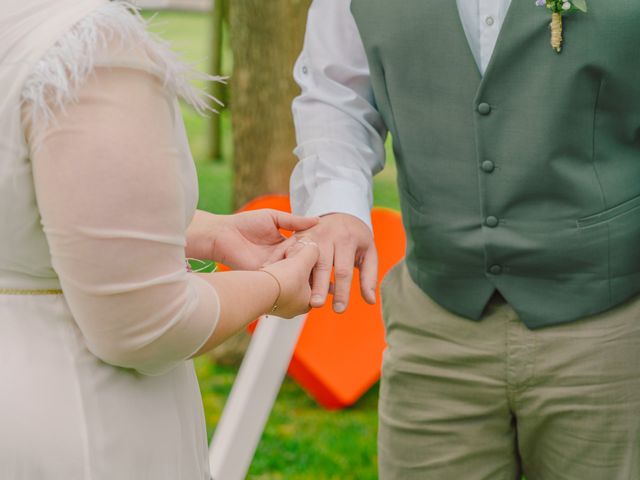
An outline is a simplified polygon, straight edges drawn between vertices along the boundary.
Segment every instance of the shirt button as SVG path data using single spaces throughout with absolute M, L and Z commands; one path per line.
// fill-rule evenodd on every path
M 499 222 L 498 218 L 494 216 L 488 216 L 485 220 L 485 225 L 491 228 L 494 228 L 498 226 Z
M 477 110 L 481 115 L 487 115 L 491 112 L 492 108 L 491 105 L 485 102 L 483 102 L 478 105 Z
M 308 72 L 308 68 L 307 66 L 303 66 L 302 69 L 303 74 L 307 74 Z
M 486 25 L 491 26 L 494 24 L 494 18 L 491 16 L 487 16 L 485 19 L 485 21 Z
M 494 275 L 498 275 L 502 273 L 502 266 L 496 264 L 489 267 L 489 273 L 493 274 Z
M 493 172 L 495 168 L 494 162 L 493 162 L 489 160 L 482 161 L 481 168 L 484 172 L 489 173 Z

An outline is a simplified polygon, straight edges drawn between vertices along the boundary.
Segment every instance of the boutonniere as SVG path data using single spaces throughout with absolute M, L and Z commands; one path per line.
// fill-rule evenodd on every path
M 544 6 L 552 12 L 552 19 L 550 24 L 551 36 L 551 47 L 558 53 L 560 53 L 562 46 L 562 41 L 563 15 L 577 11 L 587 12 L 586 0 L 536 0 L 536 6 Z

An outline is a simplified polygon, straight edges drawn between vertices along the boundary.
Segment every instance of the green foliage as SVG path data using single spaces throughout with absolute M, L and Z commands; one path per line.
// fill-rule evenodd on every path
M 587 7 L 586 0 L 572 0 L 573 7 L 578 10 L 583 12 L 587 12 Z
M 562 14 L 576 11 L 587 12 L 587 5 L 586 0 L 546 0 L 545 6 L 553 12 Z M 568 8 L 566 11 L 564 7 L 565 3 Z
M 193 259 L 188 259 L 189 266 L 194 273 L 210 273 L 215 271 L 217 266 L 215 262 L 211 260 Z

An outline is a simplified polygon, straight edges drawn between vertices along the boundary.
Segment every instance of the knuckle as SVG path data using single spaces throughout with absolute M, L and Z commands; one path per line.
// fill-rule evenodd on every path
M 328 263 L 323 261 L 319 261 L 316 265 L 314 269 L 317 272 L 326 272 L 330 271 L 331 267 L 332 266 Z
M 328 277 L 324 277 L 314 276 L 312 284 L 312 289 L 314 294 L 319 294 L 324 296 L 329 290 L 329 284 L 330 282 Z
M 350 244 L 354 241 L 351 235 L 345 232 L 342 232 L 336 235 L 336 243 L 345 244 Z
M 352 269 L 351 268 L 341 267 L 337 267 L 335 270 L 335 277 L 339 279 L 347 279 L 351 277 L 353 273 Z

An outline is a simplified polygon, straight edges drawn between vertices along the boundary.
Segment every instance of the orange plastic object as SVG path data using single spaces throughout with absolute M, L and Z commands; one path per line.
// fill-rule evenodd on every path
M 310 311 L 297 344 L 288 372 L 319 404 L 328 409 L 340 409 L 354 404 L 379 378 L 383 351 L 385 347 L 379 290 L 377 294 L 378 304 L 369 306 L 361 297 L 358 272 L 354 270 L 354 279 L 347 311 L 339 315 L 332 311 L 330 299 L 324 307 Z M 372 219 L 375 241 L 379 257 L 379 280 L 404 256 L 406 240 L 400 214 L 390 209 L 373 208 Z M 286 196 L 273 195 L 258 198 L 241 209 L 271 208 L 289 211 L 289 202 Z
M 291 209 L 289 197 L 285 195 L 266 195 L 255 198 L 239 209 L 239 212 L 261 209 L 272 209 L 287 212 L 291 212 Z

